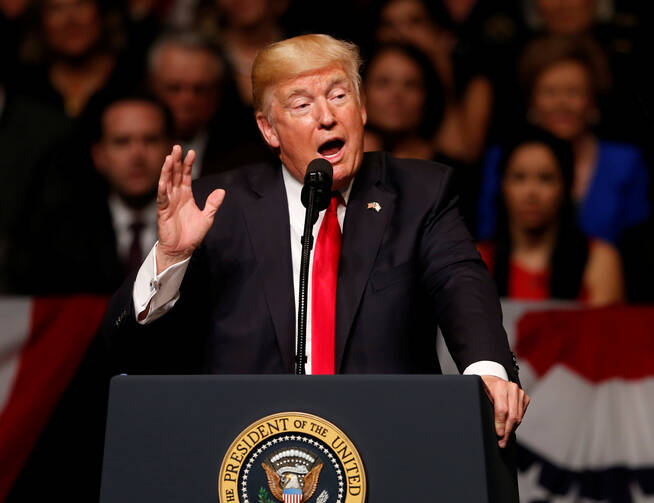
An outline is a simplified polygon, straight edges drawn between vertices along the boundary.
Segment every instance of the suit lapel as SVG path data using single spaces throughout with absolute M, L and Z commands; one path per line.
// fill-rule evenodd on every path
M 293 369 L 294 363 L 295 329 L 294 316 L 295 316 L 292 262 L 290 244 L 290 229 L 287 198 L 280 167 L 267 166 L 267 169 L 259 170 L 251 175 L 249 179 L 254 195 L 252 202 L 244 207 L 244 212 L 248 231 L 262 279 L 263 289 L 269 308 L 283 361 L 286 369 Z
M 366 286 L 386 229 L 394 210 L 395 194 L 382 185 L 383 165 L 382 157 L 367 154 L 358 173 L 348 201 L 344 226 L 338 275 L 336 309 L 335 360 L 336 373 L 340 370 L 347 340 L 350 334 L 352 324 Z M 377 202 L 379 211 L 374 208 L 368 208 L 368 204 Z

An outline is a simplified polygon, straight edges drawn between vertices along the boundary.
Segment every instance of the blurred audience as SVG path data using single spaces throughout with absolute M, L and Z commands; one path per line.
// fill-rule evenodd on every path
M 648 135 L 640 121 L 622 122 L 614 120 L 624 98 L 650 103 L 649 96 L 623 91 L 638 80 L 618 71 L 635 67 L 630 56 L 644 53 L 637 7 L 610 0 L 527 0 L 519 5 L 508 1 L 490 3 L 473 0 L 354 0 L 349 7 L 355 12 L 367 12 L 366 20 L 335 23 L 333 14 L 306 19 L 311 8 L 298 0 L 174 0 L 170 1 L 130 0 L 118 4 L 101 0 L 6 0 L 0 4 L 3 51 L 0 92 L 0 137 L 7 152 L 1 170 L 7 180 L 0 221 L 0 289 L 6 285 L 7 255 L 14 232 L 28 222 L 45 222 L 51 208 L 59 208 L 103 184 L 94 173 L 89 133 L 105 105 L 134 85 L 145 82 L 173 114 L 172 141 L 197 152 L 194 178 L 274 157 L 262 141 L 252 116 L 250 73 L 251 64 L 259 49 L 288 35 L 320 27 L 337 34 L 349 33 L 364 49 L 373 47 L 364 70 L 368 117 L 366 149 L 385 149 L 396 155 L 439 160 L 455 168 L 464 219 L 480 238 L 492 236 L 495 228 L 495 198 L 501 188 L 497 166 L 502 150 L 496 146 L 488 150 L 482 171 L 479 161 L 488 137 L 499 142 L 524 118 L 572 144 L 575 156 L 571 195 L 579 228 L 587 236 L 617 243 L 626 231 L 645 222 L 651 213 L 647 193 L 649 173 L 640 150 L 633 144 L 610 141 L 617 130 L 633 142 Z M 529 33 L 541 36 L 528 45 L 519 60 L 518 79 L 513 79 L 515 55 Z M 39 198 L 28 210 L 22 202 L 37 193 Z M 518 81 L 526 99 L 516 100 Z
M 17 87 L 4 86 L 4 69 L 0 67 L 0 150 L 2 154 L 0 158 L 0 294 L 11 293 L 9 278 L 8 260 L 12 234 L 23 225 L 22 210 L 24 204 L 30 197 L 30 188 L 35 182 L 42 167 L 51 161 L 53 153 L 65 139 L 69 132 L 69 122 L 55 110 L 19 93 Z
M 363 71 L 363 84 L 368 118 L 365 131 L 364 146 L 366 150 L 386 150 L 398 157 L 429 159 L 455 167 L 455 180 L 460 197 L 460 209 L 471 232 L 474 228 L 478 183 L 478 170 L 474 167 L 450 158 L 443 152 L 438 151 L 432 139 L 441 127 L 445 101 L 440 80 L 428 57 L 413 45 L 390 43 L 381 46 L 373 51 Z
M 526 12 L 527 20 L 531 28 L 535 30 L 542 30 L 555 34 L 579 34 L 589 32 L 595 23 L 608 20 L 611 16 L 612 2 L 593 0 L 532 0 L 526 2 Z
M 107 201 L 110 212 L 115 239 L 117 256 L 126 274 L 137 269 L 144 258 L 143 251 L 151 249 L 157 238 L 156 215 L 156 194 L 159 176 L 165 155 L 171 146 L 170 137 L 170 119 L 167 111 L 158 102 L 143 96 L 123 98 L 110 104 L 103 112 L 101 122 L 101 135 L 91 150 L 95 168 L 107 183 L 109 191 Z
M 439 79 L 429 60 L 420 50 L 408 45 L 388 44 L 381 47 L 371 54 L 363 73 L 363 85 L 368 116 L 365 135 L 365 150 L 385 150 L 398 157 L 432 159 L 436 156 L 436 151 L 431 140 L 440 125 L 443 112 L 443 95 Z
M 148 65 L 149 84 L 153 91 L 172 111 L 175 126 L 174 141 L 182 146 L 185 152 L 193 148 L 197 155 L 193 170 L 193 177 L 224 171 L 251 162 L 256 162 L 266 158 L 270 153 L 258 136 L 253 137 L 254 117 L 248 113 L 238 113 L 226 102 L 229 98 L 230 77 L 226 75 L 226 64 L 216 51 L 215 47 L 205 37 L 193 32 L 174 32 L 163 35 L 154 42 L 149 52 Z
M 606 62 L 601 52 L 591 40 L 585 37 L 551 36 L 533 41 L 527 46 L 520 62 L 519 73 L 528 106 L 528 119 L 556 136 L 572 143 L 575 158 L 572 196 L 577 208 L 577 216 L 579 227 L 585 235 L 615 243 L 625 230 L 646 220 L 650 213 L 647 191 L 649 173 L 641 152 L 636 146 L 602 140 L 593 131 L 600 118 L 599 97 L 611 84 Z M 486 238 L 493 233 L 495 214 L 493 208 L 494 199 L 499 189 L 498 162 L 502 152 L 497 146 L 489 151 L 485 163 L 479 206 L 478 238 Z
M 210 16 L 206 12 L 200 11 L 199 24 L 201 31 L 215 38 L 220 44 L 226 56 L 230 72 L 233 76 L 241 103 L 250 110 L 252 106 L 252 90 L 250 77 L 252 65 L 259 50 L 271 43 L 283 39 L 284 35 L 279 20 L 288 7 L 288 0 L 215 0 Z
M 541 130 L 526 128 L 515 140 L 505 146 L 500 162 L 501 192 L 498 198 L 498 226 L 494 239 L 479 244 L 479 249 L 497 284 L 500 295 L 514 299 L 539 300 L 551 298 L 580 300 L 591 305 L 603 305 L 623 301 L 625 296 L 622 269 L 619 254 L 613 246 L 600 240 L 585 238 L 575 224 L 573 205 L 570 195 L 573 181 L 573 151 L 569 143 Z
M 493 93 L 492 100 L 492 113 L 486 134 L 486 141 L 498 141 L 498 132 L 521 120 L 522 115 L 516 109 L 514 100 L 518 91 L 516 83 L 509 77 L 515 74 L 515 63 L 529 34 L 522 23 L 522 12 L 520 3 L 509 0 L 497 0 L 490 2 L 475 0 L 444 0 L 431 3 L 437 24 L 457 38 L 452 54 L 457 87 L 461 93 L 466 82 L 473 78 L 481 76 L 490 80 Z
M 642 130 L 649 124 L 640 104 L 642 95 L 649 92 L 640 79 L 641 69 L 649 62 L 649 56 L 644 49 L 648 44 L 643 38 L 644 33 L 643 22 L 649 17 L 645 2 L 628 2 L 613 0 L 527 0 L 526 4 L 526 21 L 535 34 L 583 35 L 593 38 L 600 46 L 608 59 L 612 74 L 617 77 L 612 87 L 603 99 L 603 114 L 608 120 L 601 124 L 601 132 L 611 138 L 623 141 L 648 141 Z
M 121 284 L 125 276 L 137 268 L 156 241 L 156 194 L 161 167 L 165 156 L 171 147 L 170 136 L 172 125 L 169 112 L 155 99 L 141 93 L 119 97 L 108 104 L 103 111 L 96 139 L 92 147 L 92 156 L 94 167 L 99 176 L 95 179 L 88 178 L 72 197 L 31 215 L 16 237 L 10 262 L 13 287 L 18 293 L 39 294 L 88 292 L 111 293 Z M 42 259 L 45 251 L 48 259 Z
M 192 148 L 196 153 L 196 161 L 193 168 L 193 177 L 197 178 L 202 172 L 214 171 L 205 167 L 214 163 L 212 151 L 219 149 L 220 137 L 212 137 L 212 122 L 215 118 L 221 93 L 225 70 L 222 61 L 211 46 L 199 36 L 189 32 L 162 36 L 150 48 L 148 66 L 149 82 L 153 91 L 171 110 L 174 121 L 174 142 L 181 144 L 185 152 Z
M 231 147 L 226 150 L 222 148 L 216 149 L 222 153 L 219 171 L 236 167 L 248 163 L 271 159 L 272 154 L 262 139 L 254 119 L 254 111 L 252 105 L 251 68 L 258 51 L 268 45 L 285 37 L 280 19 L 288 8 L 289 0 L 211 0 L 200 3 L 196 16 L 196 30 L 217 46 L 225 66 L 225 76 L 218 121 L 222 131 L 223 144 Z
M 376 33 L 376 39 L 383 43 L 401 43 L 415 46 L 428 55 L 440 78 L 445 98 L 445 107 L 441 126 L 433 139 L 435 149 L 460 162 L 471 163 L 477 160 L 483 151 L 489 122 L 491 117 L 493 92 L 490 79 L 485 75 L 474 50 L 468 51 L 459 51 L 462 41 L 454 30 L 447 30 L 437 24 L 429 3 L 423 0 L 385 0 L 380 6 L 378 27 Z M 451 16 L 461 22 L 469 16 L 476 1 L 444 2 Z
M 35 29 L 26 40 L 23 49 L 23 58 L 29 65 L 24 79 L 25 91 L 44 102 L 61 109 L 68 117 L 78 118 L 90 107 L 92 99 L 128 79 L 132 83 L 136 75 L 129 73 L 125 67 L 119 65 L 119 34 L 111 29 L 113 19 L 101 6 L 100 2 L 95 0 L 42 0 L 35 3 Z
M 0 73 L 4 75 L 4 83 L 7 84 L 6 79 L 14 77 L 19 64 L 19 48 L 28 22 L 29 0 L 2 0 L 0 3 L 0 62 L 2 62 Z

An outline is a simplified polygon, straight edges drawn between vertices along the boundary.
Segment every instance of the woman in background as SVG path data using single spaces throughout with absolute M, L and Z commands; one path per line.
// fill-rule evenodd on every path
M 648 170 L 640 149 L 632 145 L 603 140 L 595 136 L 594 127 L 600 120 L 599 98 L 609 87 L 608 65 L 600 49 L 589 39 L 576 36 L 549 36 L 533 42 L 526 48 L 519 66 L 519 74 L 527 101 L 527 118 L 530 122 L 571 143 L 574 155 L 574 164 L 571 195 L 576 207 L 577 222 L 581 231 L 587 236 L 615 243 L 625 230 L 646 220 L 651 211 L 647 197 Z M 493 234 L 495 223 L 494 200 L 499 189 L 498 163 L 502 154 L 499 146 L 489 150 L 485 161 L 478 213 L 478 236 L 481 240 Z
M 432 139 L 444 125 L 442 121 L 445 106 L 445 99 L 441 82 L 428 57 L 414 46 L 402 44 L 386 44 L 373 51 L 363 72 L 363 84 L 368 119 L 364 139 L 365 150 L 385 150 L 397 157 L 426 159 L 441 162 L 455 168 L 454 178 L 460 198 L 459 205 L 465 221 L 473 231 L 476 211 L 477 191 L 479 178 L 477 169 L 448 156 L 446 152 L 438 150 Z
M 439 79 L 428 58 L 420 51 L 412 46 L 399 44 L 388 44 L 380 47 L 372 53 L 363 73 L 363 80 L 368 117 L 365 136 L 365 150 L 385 150 L 398 157 L 428 159 L 433 159 L 436 153 L 431 139 L 439 126 L 443 110 L 442 88 Z
M 378 43 L 398 43 L 412 45 L 426 54 L 439 78 L 444 99 L 442 123 L 432 138 L 433 148 L 459 163 L 471 164 L 477 161 L 483 152 L 488 128 L 492 112 L 493 92 L 491 81 L 482 71 L 482 63 L 475 53 L 462 52 L 463 42 L 455 32 L 445 29 L 436 22 L 433 4 L 424 0 L 386 0 L 379 2 L 379 18 L 376 28 L 375 38 Z M 466 17 L 476 2 L 469 2 L 460 15 Z
M 25 38 L 22 51 L 26 65 L 22 91 L 59 110 L 69 119 L 83 119 L 81 130 L 94 122 L 108 97 L 116 91 L 141 82 L 141 76 L 131 59 L 133 55 L 121 50 L 125 44 L 125 32 L 120 13 L 99 0 L 41 0 L 34 3 L 34 29 Z M 136 52 L 136 48 L 131 48 L 130 52 Z
M 570 144 L 538 129 L 527 128 L 517 138 L 504 148 L 500 164 L 501 186 L 498 208 L 498 227 L 494 240 L 479 243 L 479 249 L 495 280 L 501 297 L 526 300 L 539 300 L 551 298 L 580 300 L 591 305 L 604 305 L 624 301 L 623 273 L 618 252 L 612 245 L 601 240 L 585 238 L 576 226 L 570 193 L 573 177 L 573 153 Z

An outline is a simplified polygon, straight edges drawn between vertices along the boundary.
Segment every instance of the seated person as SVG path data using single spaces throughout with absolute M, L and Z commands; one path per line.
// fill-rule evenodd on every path
M 385 150 L 398 157 L 433 160 L 436 153 L 431 139 L 439 126 L 443 112 L 444 105 L 440 81 L 427 56 L 412 46 L 396 44 L 388 44 L 382 46 L 371 55 L 363 75 L 363 79 L 368 117 L 364 139 L 366 150 Z
M 432 140 L 435 148 L 458 163 L 471 164 L 477 162 L 483 151 L 493 105 L 493 86 L 483 70 L 483 62 L 475 44 L 452 25 L 447 28 L 436 18 L 437 2 L 422 0 L 387 0 L 380 2 L 374 40 L 378 43 L 402 43 L 416 47 L 427 55 L 442 84 L 444 103 L 442 122 Z M 459 13 L 448 12 L 461 23 L 472 11 L 453 7 Z
M 515 299 L 538 300 L 552 298 L 581 300 L 591 305 L 604 305 L 624 300 L 623 274 L 618 252 L 611 244 L 598 240 L 590 240 L 582 235 L 575 223 L 570 195 L 573 155 L 569 144 L 543 131 L 529 128 L 505 148 L 501 164 L 501 195 L 498 206 L 498 228 L 494 240 L 480 243 L 478 247 L 494 278 L 501 296 Z
M 121 58 L 117 37 L 109 36 L 120 29 L 112 25 L 113 12 L 108 3 L 97 0 L 45 0 L 34 4 L 35 13 L 32 38 L 27 37 L 24 43 L 25 75 L 21 76 L 25 93 L 59 110 L 66 118 L 83 120 L 82 130 L 95 120 L 97 113 L 114 91 L 123 89 L 127 83 L 137 81 L 140 77 L 135 75 L 126 54 Z
M 72 182 L 67 176 L 56 177 L 62 172 L 56 164 L 43 168 L 40 178 L 30 190 L 29 208 L 22 211 L 24 225 L 14 233 L 9 255 L 10 279 L 14 291 L 23 294 L 71 294 L 83 292 L 109 293 L 115 290 L 132 270 L 139 267 L 147 251 L 157 240 L 156 197 L 161 164 L 171 143 L 172 121 L 169 111 L 158 101 L 146 93 L 137 91 L 118 96 L 106 106 L 94 132 L 95 139 L 91 149 L 92 167 L 84 165 L 73 168 L 74 172 L 87 173 Z M 49 260 L 38 260 L 46 245 Z M 64 158 L 75 162 L 79 157 Z
M 382 45 L 373 52 L 363 74 L 363 80 L 368 118 L 365 131 L 364 146 L 366 150 L 385 150 L 397 157 L 434 160 L 454 167 L 456 189 L 460 196 L 460 208 L 470 231 L 474 229 L 479 181 L 478 170 L 447 156 L 446 152 L 438 150 L 432 139 L 441 128 L 445 107 L 445 98 L 441 82 L 429 59 L 422 51 L 411 45 L 394 43 Z
M 651 211 L 647 196 L 648 170 L 641 152 L 636 146 L 599 139 L 592 129 L 599 119 L 598 95 L 608 89 L 608 67 L 600 49 L 588 39 L 551 36 L 531 43 L 526 49 L 519 67 L 519 74 L 528 102 L 528 118 L 530 122 L 571 143 L 574 154 L 574 164 L 571 195 L 576 207 L 577 224 L 584 235 L 616 243 L 625 230 L 646 221 Z M 494 200 L 499 190 L 498 161 L 502 154 L 497 146 L 488 152 L 484 166 L 478 212 L 478 239 L 486 239 L 493 234 L 495 223 Z

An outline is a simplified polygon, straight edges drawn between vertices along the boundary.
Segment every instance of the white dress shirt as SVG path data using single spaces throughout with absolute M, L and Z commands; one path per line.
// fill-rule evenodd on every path
M 141 250 L 145 251 L 151 249 L 157 240 L 157 214 L 156 199 L 140 210 L 135 210 L 126 205 L 119 196 L 115 194 L 110 194 L 108 202 L 113 226 L 116 237 L 117 251 L 119 257 L 123 263 L 127 260 L 133 237 L 131 226 L 135 221 L 140 221 L 143 225 L 140 235 L 140 240 Z
M 194 150 L 196 155 L 194 162 L 192 166 L 192 171 L 191 175 L 193 180 L 194 180 L 200 177 L 202 172 L 204 158 L 204 154 L 206 150 L 209 138 L 209 135 L 207 131 L 203 131 L 199 133 L 188 142 L 180 142 L 180 146 L 182 147 L 183 155 L 183 159 L 190 149 Z
M 134 286 L 133 297 L 135 312 L 137 316 L 150 306 L 147 316 L 138 323 L 146 324 L 162 316 L 175 304 L 179 297 L 179 289 L 190 258 L 171 266 L 157 276 L 155 244 L 139 270 Z M 283 167 L 283 179 L 286 191 L 289 210 L 290 233 L 296 314 L 299 298 L 298 294 L 301 257 L 301 238 L 304 226 L 305 209 L 301 202 L 302 183 L 296 179 Z M 489 361 L 478 361 L 465 368 L 464 374 L 493 375 L 507 379 L 507 372 L 500 363 Z M 306 346 L 307 356 L 306 373 L 311 375 L 311 279 L 313 259 L 313 249 L 310 258 L 307 298 L 307 309 Z M 346 205 L 339 205 L 337 212 L 339 224 L 342 230 L 352 182 L 341 193 Z M 313 228 L 314 244 L 326 210 L 322 210 Z

